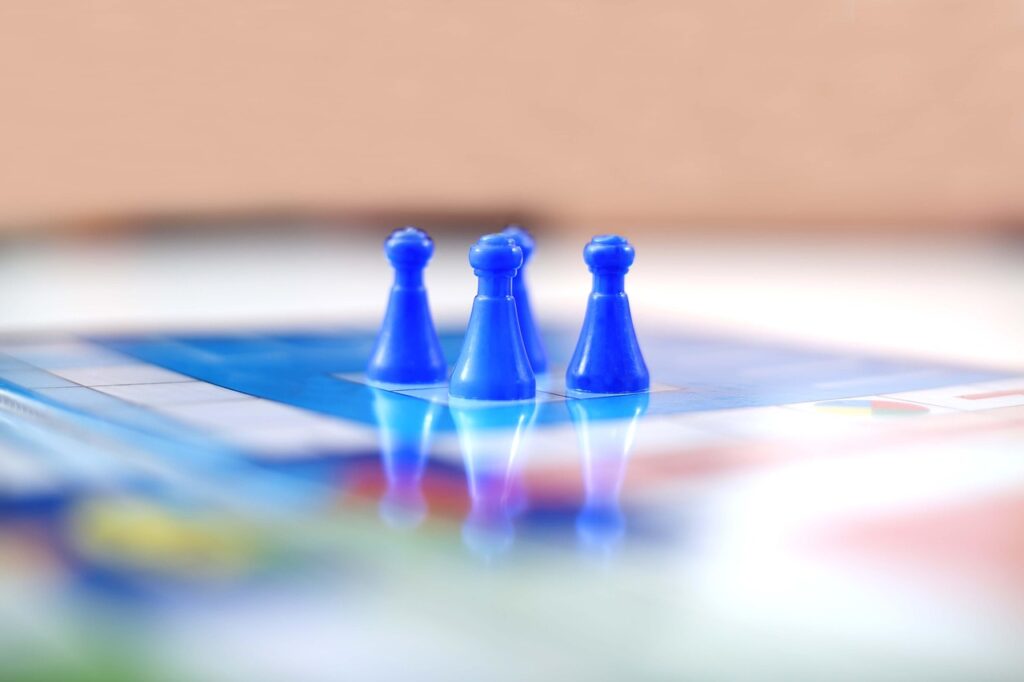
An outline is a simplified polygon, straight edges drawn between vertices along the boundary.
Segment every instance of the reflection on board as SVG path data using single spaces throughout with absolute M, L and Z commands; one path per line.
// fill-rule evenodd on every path
M 506 551 L 514 541 L 513 517 L 523 509 L 524 493 L 521 478 L 520 456 L 523 443 L 533 425 L 537 406 L 536 401 L 522 401 L 499 406 L 474 404 L 469 401 L 460 401 L 450 406 L 457 431 L 464 461 L 471 506 L 462 531 L 463 540 L 469 549 L 483 558 L 491 558 Z
M 587 400 L 571 400 L 568 405 L 581 450 L 585 498 L 576 522 L 577 534 L 582 546 L 592 549 L 608 550 L 621 539 L 625 531 L 625 520 L 619 505 L 619 496 L 640 417 L 645 413 L 649 402 L 649 393 L 634 394 Z
M 388 488 L 379 502 L 379 510 L 382 520 L 393 528 L 414 528 L 421 524 L 427 513 L 427 505 L 421 489 L 421 483 L 432 437 L 432 432 L 441 407 L 435 402 L 413 399 L 387 390 L 373 389 L 373 408 L 378 422 L 382 464 Z

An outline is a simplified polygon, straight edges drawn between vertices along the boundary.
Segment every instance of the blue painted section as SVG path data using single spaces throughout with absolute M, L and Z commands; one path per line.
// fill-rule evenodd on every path
M 651 392 L 646 414 L 656 415 L 785 404 L 917 390 L 1005 378 L 1010 373 L 903 359 L 841 353 L 695 334 L 645 337 L 646 351 L 655 383 L 676 386 L 678 390 Z M 336 329 L 318 331 L 256 334 L 111 337 L 92 339 L 111 350 L 236 391 L 368 425 L 378 425 L 373 405 L 374 388 L 333 375 L 360 373 L 373 346 L 373 335 L 365 331 Z M 568 423 L 571 417 L 566 403 L 562 401 L 538 403 L 536 424 Z M 564 363 L 573 338 L 567 331 L 553 330 L 549 335 L 555 364 Z M 463 340 L 459 332 L 442 330 L 440 340 L 449 364 Z M 450 410 L 443 406 L 435 416 L 434 433 L 454 431 Z M 419 414 L 418 398 L 396 393 L 395 403 L 408 402 L 411 414 Z M 616 397 L 589 398 L 588 401 L 607 401 L 613 414 Z M 414 432 L 420 425 L 410 424 L 408 430 Z

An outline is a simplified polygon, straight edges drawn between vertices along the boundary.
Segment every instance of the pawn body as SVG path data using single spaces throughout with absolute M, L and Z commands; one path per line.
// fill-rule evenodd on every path
M 624 289 L 624 278 L 635 257 L 634 249 L 624 238 L 616 236 L 601 236 L 593 239 L 584 249 L 584 259 L 593 274 L 593 288 L 589 298 L 585 319 L 577 345 L 566 374 L 566 384 L 569 389 L 584 392 L 617 394 L 638 392 L 648 390 L 650 385 L 649 374 L 636 337 L 628 299 Z
M 433 252 L 433 243 L 427 234 L 415 228 L 408 227 L 394 232 L 385 243 L 385 252 L 395 271 L 395 277 L 382 327 L 367 368 L 367 378 L 372 382 L 380 384 L 436 384 L 444 381 L 447 367 L 431 315 L 422 274 Z
M 512 281 L 512 295 L 515 300 L 520 327 L 524 343 L 533 371 L 535 375 L 544 374 L 548 367 L 547 358 L 539 332 L 535 323 L 525 277 L 526 267 L 530 260 L 534 249 L 534 242 L 532 237 L 528 232 L 518 225 L 509 225 L 501 234 L 511 238 L 519 246 L 523 253 L 523 264 Z
M 512 291 L 512 279 L 522 264 L 522 251 L 514 242 L 505 236 L 495 234 L 482 237 L 470 250 L 469 259 L 479 280 L 478 293 L 474 300 L 466 335 L 449 384 L 449 394 L 456 398 L 497 401 L 531 399 L 536 396 L 536 380 L 524 345 Z

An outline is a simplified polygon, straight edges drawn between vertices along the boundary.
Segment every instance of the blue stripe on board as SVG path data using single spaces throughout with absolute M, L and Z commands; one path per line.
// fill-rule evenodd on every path
M 650 336 L 643 346 L 654 382 L 676 386 L 682 390 L 651 393 L 647 414 L 666 414 L 775 405 L 925 389 L 1004 378 L 1008 373 L 905 359 L 836 352 L 730 338 L 717 338 L 700 335 Z M 250 395 L 374 426 L 373 388 L 332 376 L 363 371 L 375 338 L 369 331 L 335 329 L 286 332 L 99 337 L 90 340 L 107 348 L 188 376 Z M 569 423 L 571 419 L 566 402 L 538 403 L 535 424 Z M 570 334 L 548 333 L 555 367 L 574 343 Z M 448 361 L 453 361 L 461 343 L 461 334 L 450 330 L 440 334 Z M 439 431 L 455 430 L 449 409 L 443 408 L 435 428 Z M 420 400 L 396 394 L 395 399 Z M 615 401 L 616 397 L 590 400 Z

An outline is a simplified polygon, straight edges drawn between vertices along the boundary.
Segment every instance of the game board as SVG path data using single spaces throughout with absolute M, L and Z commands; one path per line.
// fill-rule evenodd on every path
M 728 636 L 749 657 L 729 671 L 758 660 L 757 637 L 782 623 L 826 658 L 850 653 L 835 642 L 873 628 L 856 604 L 884 602 L 873 573 L 862 592 L 820 566 L 850 555 L 887 565 L 907 546 L 938 552 L 923 575 L 995 592 L 988 603 L 1018 603 L 1023 551 L 954 570 L 956 554 L 928 539 L 933 523 L 958 505 L 976 516 L 988 500 L 1004 505 L 993 542 L 977 551 L 1005 551 L 1003 539 L 1020 530 L 1024 464 L 1019 452 L 1024 421 L 1024 377 L 1013 372 L 702 334 L 666 332 L 642 338 L 653 389 L 640 395 L 572 397 L 560 379 L 576 338 L 555 327 L 544 335 L 554 369 L 539 380 L 537 401 L 480 407 L 450 402 L 444 385 L 393 389 L 368 385 L 362 374 L 375 337 L 370 329 L 334 329 L 21 337 L 0 340 L 0 548 L 32 561 L 2 569 L 23 588 L 11 609 L 47 606 L 46 641 L 75 650 L 76 656 L 52 658 L 42 673 L 62 677 L 109 664 L 112 678 L 160 677 L 171 669 L 204 679 L 270 679 L 287 673 L 244 645 L 238 630 L 292 644 L 323 626 L 343 639 L 347 669 L 401 674 L 357 653 L 428 625 L 436 642 L 481 617 L 480 603 L 539 633 L 506 650 L 493 639 L 514 626 L 494 626 L 462 660 L 484 666 L 497 655 L 503 667 L 490 678 L 520 679 L 545 660 L 568 673 L 613 680 L 636 662 L 616 645 L 642 646 L 623 626 L 653 616 L 659 632 L 687 632 L 708 657 L 692 656 L 652 630 L 642 643 L 650 677 L 700 676 Z M 1018 650 L 1004 642 L 987 641 L 904 657 L 873 647 L 849 672 L 878 678 L 981 671 L 994 680 L 1024 671 Z M 812 598 L 850 617 L 834 639 L 807 603 Z M 815 671 L 814 656 L 783 654 L 794 680 Z M 410 656 L 444 675 L 454 668 L 418 644 Z M 126 638 L 143 642 L 153 660 L 134 661 L 116 646 Z M 459 352 L 461 332 L 449 329 L 440 334 L 449 364 Z M 576 558 L 614 565 L 615 589 Z M 912 620 L 922 641 L 944 641 L 952 633 Z M 754 590 L 753 567 L 774 580 L 772 592 Z M 94 629 L 95 601 L 118 604 Z M 29 634 L 6 631 L 0 638 L 11 652 Z M 697 630 L 685 621 L 690 611 L 714 615 Z M 991 622 L 1018 622 L 1021 610 L 1009 606 Z M 997 571 L 999 579 L 964 580 L 972 570 Z M 275 616 L 296 624 L 290 636 L 272 627 Z M 204 652 L 184 663 L 173 655 L 175 647 Z M 233 664 L 217 667 L 215 652 L 228 652 Z M 748 637 L 733 638 L 739 612 Z M 29 666 L 14 654 L 5 670 Z M 401 625 L 381 617 L 398 609 Z M 371 637 L 359 624 L 382 628 Z

